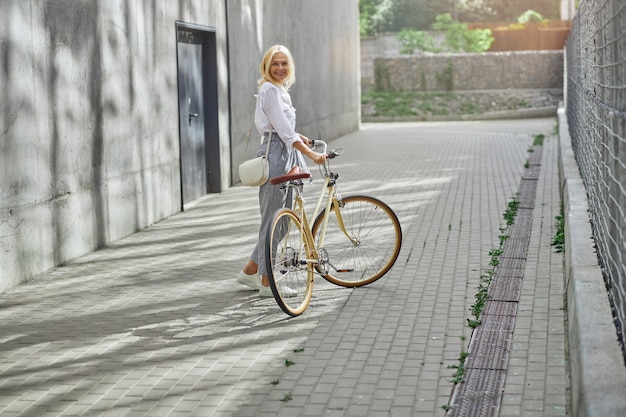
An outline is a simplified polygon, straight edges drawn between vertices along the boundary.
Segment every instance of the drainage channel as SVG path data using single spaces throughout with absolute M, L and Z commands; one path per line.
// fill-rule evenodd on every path
M 517 197 L 519 204 L 514 222 L 507 230 L 508 237 L 503 244 L 499 265 L 495 269 L 488 291 L 489 296 L 481 317 L 481 323 L 473 332 L 469 346 L 469 355 L 465 362 L 464 382 L 457 384 L 454 389 L 447 417 L 464 416 L 498 416 L 512 341 L 529 243 L 532 229 L 533 213 L 539 176 L 541 168 L 542 145 L 534 145 L 527 166 L 522 176 Z

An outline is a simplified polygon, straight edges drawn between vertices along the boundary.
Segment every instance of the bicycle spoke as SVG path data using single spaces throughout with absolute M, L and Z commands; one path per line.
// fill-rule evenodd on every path
M 397 218 L 391 209 L 379 200 L 370 197 L 360 196 L 343 198 L 343 205 L 339 208 L 346 234 L 341 231 L 337 217 L 337 208 L 333 207 L 331 211 L 324 244 L 324 248 L 328 254 L 328 262 L 335 267 L 323 277 L 336 284 L 346 286 L 356 286 L 365 285 L 374 281 L 386 273 L 393 265 L 399 253 L 401 242 L 401 229 Z M 322 222 L 324 213 L 320 213 L 313 226 L 313 235 L 317 234 Z
M 268 276 L 274 297 L 283 311 L 290 315 L 295 316 L 301 314 L 307 307 L 312 295 L 313 271 L 312 265 L 306 263 L 308 248 L 308 244 L 298 217 L 294 212 L 288 209 L 280 209 L 275 215 L 267 237 L 266 252 L 266 262 L 268 266 Z

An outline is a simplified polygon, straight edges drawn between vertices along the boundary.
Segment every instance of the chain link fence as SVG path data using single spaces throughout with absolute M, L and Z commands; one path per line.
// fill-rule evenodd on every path
M 588 196 L 591 221 L 599 261 L 603 271 L 614 316 L 619 340 L 624 353 L 626 321 L 626 152 L 626 3 L 622 0 L 582 0 L 574 20 L 566 47 L 566 109 L 573 149 Z

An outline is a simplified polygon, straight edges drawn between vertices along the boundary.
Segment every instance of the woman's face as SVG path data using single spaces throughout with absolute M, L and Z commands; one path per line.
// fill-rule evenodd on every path
M 273 57 L 270 66 L 270 74 L 272 78 L 280 83 L 284 83 L 289 74 L 289 69 L 288 60 L 285 54 L 281 52 L 276 52 Z

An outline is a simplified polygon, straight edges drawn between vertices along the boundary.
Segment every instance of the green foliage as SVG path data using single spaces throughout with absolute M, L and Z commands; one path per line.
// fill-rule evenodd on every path
M 427 52 L 483 52 L 489 49 L 494 40 L 490 29 L 476 29 L 472 30 L 468 29 L 466 24 L 453 20 L 449 13 L 445 13 L 437 16 L 435 21 L 430 28 L 434 31 L 444 33 L 445 37 L 441 45 L 437 45 L 435 38 L 425 32 L 410 30 L 403 30 L 397 37 L 401 45 L 401 53 L 406 54 L 411 54 L 417 49 Z
M 445 46 L 452 52 L 458 52 L 463 50 L 463 45 L 467 29 L 466 25 L 452 19 L 452 17 L 448 12 L 437 16 L 435 21 L 431 26 L 432 30 L 446 33 L 445 34 Z
M 468 326 L 474 329 L 479 326 L 482 322 L 480 318 L 483 311 L 489 298 L 488 289 L 495 271 L 493 270 L 487 270 L 481 276 L 477 292 L 475 295 L 476 300 L 469 310 L 472 312 L 473 318 L 467 318 Z M 495 255 L 491 253 L 492 259 L 491 264 L 496 266 L 499 262 L 494 262 L 494 259 L 497 260 L 500 254 Z
M 418 30 L 424 30 L 429 28 L 435 17 L 438 13 L 442 13 L 449 10 L 449 5 L 444 2 L 435 2 L 431 0 L 394 0 L 394 15 L 390 29 L 391 32 L 398 32 L 402 29 L 407 28 Z
M 546 18 L 551 19 L 558 19 L 560 12 L 560 0 L 526 0 L 522 1 L 518 0 L 482 0 L 482 7 L 490 11 L 492 17 L 489 21 L 504 22 L 510 22 L 517 21 L 518 17 L 528 10 L 532 10 Z
M 459 365 L 451 365 L 447 368 L 453 369 L 457 369 L 456 370 L 451 381 L 455 384 L 464 382 L 464 378 L 465 370 L 464 366 L 466 360 L 470 353 L 466 351 L 462 351 L 459 357 Z
M 505 219 L 507 226 L 508 226 L 512 225 L 517 214 L 517 211 L 520 204 L 521 203 L 514 198 L 508 204 L 508 205 L 507 209 L 503 215 L 504 220 Z
M 492 35 L 492 31 L 489 29 L 475 29 L 473 30 L 466 30 L 465 35 L 464 33 L 465 38 L 464 49 L 467 52 L 483 52 L 488 51 L 495 39 Z
M 458 102 L 461 109 L 464 110 L 464 114 L 473 114 L 481 112 L 474 104 L 465 100 L 462 95 L 455 95 L 454 93 L 434 92 L 402 92 L 386 91 L 367 91 L 362 94 L 362 107 L 367 114 L 374 117 L 400 117 L 445 116 L 450 114 L 450 102 Z
M 560 253 L 564 252 L 565 246 L 564 216 L 560 214 L 555 217 L 556 221 L 556 230 L 555 235 L 553 239 L 552 244 L 555 248 L 555 252 Z
M 399 93 L 380 91 L 382 92 L 367 92 L 363 94 L 362 101 L 362 105 L 373 105 L 375 109 L 374 115 L 379 116 L 398 116 L 402 117 L 415 115 L 416 113 L 412 108 L 412 100 L 413 94 L 409 93 Z
M 390 80 L 390 76 L 389 69 L 385 66 L 381 65 L 377 62 L 375 62 L 374 70 L 375 74 L 375 87 L 376 91 L 385 91 L 389 90 Z
M 445 91 L 450 92 L 453 90 L 453 67 L 452 60 L 448 59 L 446 66 L 441 73 L 437 73 L 435 76 L 439 84 L 443 87 Z
M 523 24 L 531 22 L 540 22 L 544 20 L 543 16 L 539 13 L 533 10 L 527 10 L 519 16 L 517 20 L 518 22 Z
M 359 18 L 360 36 L 373 36 L 383 31 L 388 30 L 394 17 L 394 4 L 393 0 L 359 0 Z
M 359 19 L 361 36 L 372 36 L 384 32 L 399 32 L 403 29 L 422 30 L 428 29 L 435 20 L 436 16 L 454 10 L 454 19 L 463 22 L 515 22 L 529 10 L 548 19 L 558 19 L 560 14 L 560 0 L 471 0 L 455 1 L 455 9 L 449 1 L 437 2 L 430 0 L 359 0 Z M 528 17 L 532 19 L 537 18 L 534 14 Z
M 469 30 L 466 24 L 453 20 L 449 13 L 445 13 L 437 16 L 435 23 L 431 26 L 434 31 L 440 31 L 445 33 L 445 49 L 451 52 L 482 52 L 488 50 L 494 40 L 490 29 L 483 29 Z
M 412 30 L 403 29 L 397 36 L 401 46 L 400 53 L 410 55 L 417 49 L 423 51 L 436 52 L 440 52 L 440 48 L 436 46 L 434 38 L 425 32 Z

